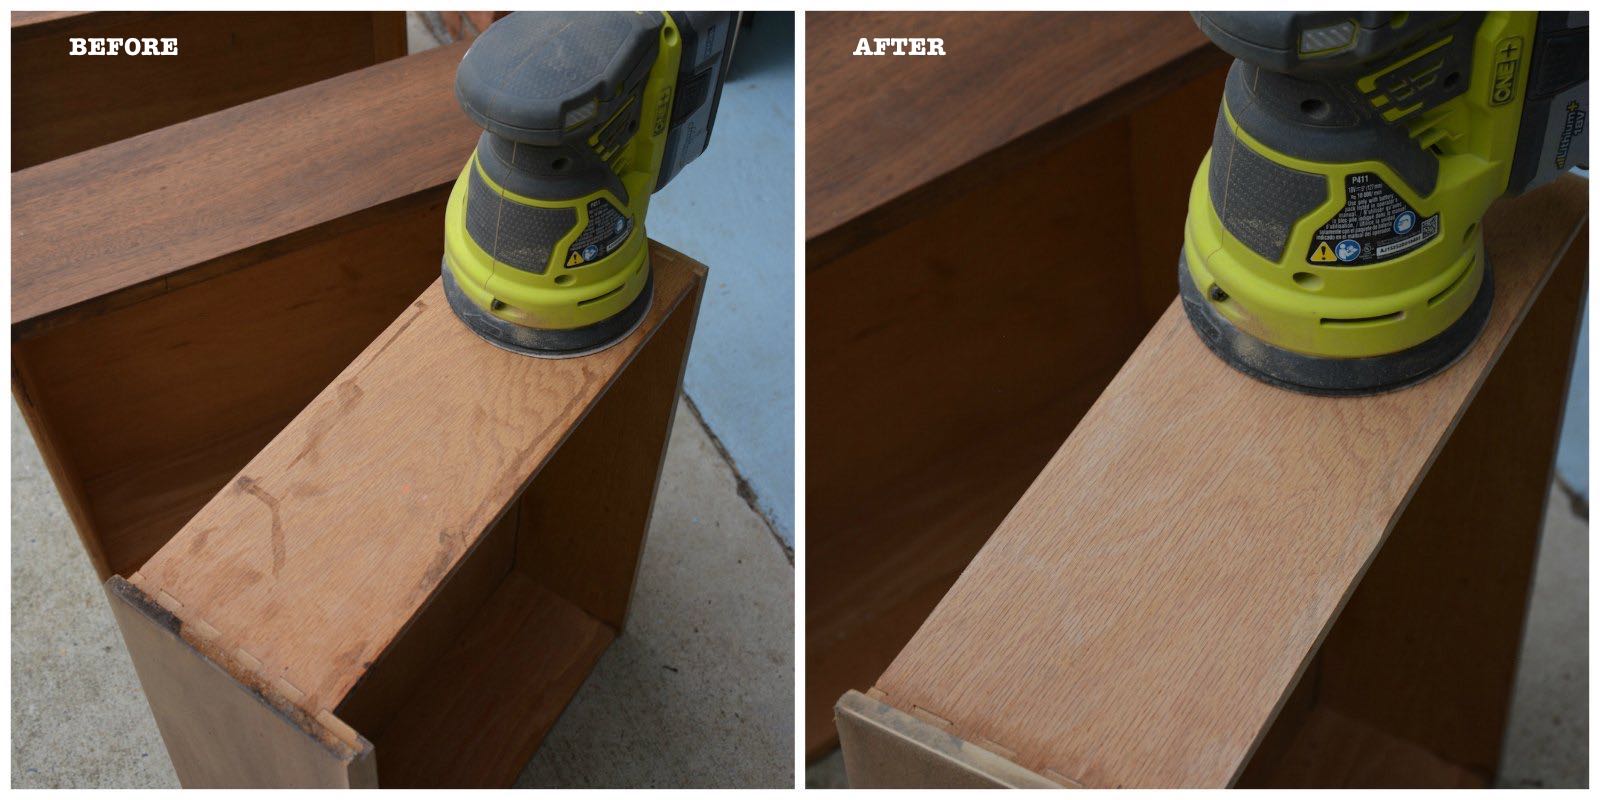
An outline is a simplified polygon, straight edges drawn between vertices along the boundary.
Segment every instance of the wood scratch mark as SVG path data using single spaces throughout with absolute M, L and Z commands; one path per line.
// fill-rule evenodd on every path
M 286 560 L 286 543 L 281 521 L 278 499 L 260 487 L 252 477 L 240 475 L 236 483 L 238 488 L 262 501 L 269 509 L 271 516 L 271 536 L 272 570 L 274 577 L 278 576 Z
M 363 395 L 363 391 L 354 379 L 341 382 L 338 386 L 337 392 L 343 408 L 347 410 L 360 401 Z
M 204 548 L 210 535 L 217 530 L 214 526 L 200 530 L 196 535 L 190 545 L 189 550 L 191 554 L 197 553 Z
M 465 534 L 458 534 L 446 529 L 438 532 L 438 541 L 440 548 L 424 574 L 418 586 L 418 590 L 425 592 L 429 591 L 441 580 L 452 565 L 459 544 L 463 544 L 466 538 Z
M 419 319 L 427 308 L 426 303 L 419 298 L 412 306 L 416 311 L 403 323 L 398 326 L 393 333 L 366 361 L 363 367 L 375 362 L 382 353 L 403 336 L 406 330 Z

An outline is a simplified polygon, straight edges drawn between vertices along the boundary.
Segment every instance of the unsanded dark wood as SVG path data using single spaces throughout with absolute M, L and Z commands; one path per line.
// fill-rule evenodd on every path
M 99 12 L 17 12 L 12 15 L 12 170 L 22 169 L 404 55 L 406 51 L 404 12 L 239 12 L 103 11 Z M 69 38 L 118 38 L 173 38 L 179 43 L 177 56 L 71 56 Z
M 985 181 L 985 173 L 1034 159 L 1108 118 L 1134 108 L 1225 62 L 1224 54 L 1209 44 L 1185 13 L 965 13 L 841 12 L 807 14 L 807 260 L 812 269 L 916 217 L 929 201 L 974 190 Z M 941 37 L 946 56 L 852 56 L 860 37 Z M 1136 154 L 1137 158 L 1162 160 L 1160 151 Z
M 478 130 L 453 99 L 453 76 L 465 45 L 454 45 L 347 74 L 15 173 L 12 177 L 12 314 L 14 339 L 68 309 L 96 310 L 169 291 L 171 287 L 252 263 L 267 243 L 452 182 L 475 144 Z M 187 272 L 214 262 L 213 268 L 195 276 Z

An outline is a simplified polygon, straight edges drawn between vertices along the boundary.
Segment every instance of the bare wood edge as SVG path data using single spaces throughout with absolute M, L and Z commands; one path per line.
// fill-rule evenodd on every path
M 835 704 L 835 721 L 845 762 L 846 775 L 852 789 L 893 788 L 1011 788 L 1060 789 L 1070 786 L 1023 768 L 1004 756 L 965 740 L 937 726 L 855 690 L 849 690 Z
M 305 713 L 233 655 L 220 650 L 132 582 L 114 575 L 103 585 L 148 699 L 157 655 L 135 645 L 140 633 L 155 634 L 171 642 L 179 659 L 194 659 L 196 667 L 215 669 L 241 696 L 254 700 L 266 713 L 259 718 L 268 725 L 285 726 L 292 740 L 297 740 L 303 749 L 327 760 L 322 766 L 343 772 L 342 788 L 377 788 L 377 779 L 374 748 L 372 744 L 331 715 L 325 720 Z M 172 718 L 158 711 L 155 703 L 150 703 L 170 753 L 179 732 L 172 730 Z M 186 766 L 173 759 L 182 776 Z M 273 767 L 284 766 L 282 760 L 274 760 Z
M 1588 215 L 1586 205 L 1585 210 L 1560 246 L 1555 250 L 1529 295 L 1528 301 L 1518 310 L 1505 335 L 1497 342 L 1485 368 L 1479 373 L 1464 400 L 1455 410 L 1443 436 L 1436 442 L 1423 466 L 1414 477 L 1402 501 L 1395 509 L 1383 531 L 1322 627 L 1313 645 L 1309 648 L 1292 680 L 1286 684 L 1272 711 L 1266 718 L 1226 784 L 1229 789 L 1234 787 L 1316 657 L 1332 629 L 1386 543 L 1456 428 L 1530 312 L 1540 299 L 1546 286 L 1556 270 L 1560 268 L 1578 237 L 1586 235 Z

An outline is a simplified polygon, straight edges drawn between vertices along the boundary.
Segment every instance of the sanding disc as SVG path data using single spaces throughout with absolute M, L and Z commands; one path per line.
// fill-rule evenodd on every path
M 1440 372 L 1460 358 L 1480 334 L 1488 318 L 1493 298 L 1493 272 L 1486 257 L 1484 261 L 1484 274 L 1478 294 L 1463 315 L 1442 333 L 1412 348 L 1387 355 L 1356 358 L 1321 358 L 1279 348 L 1241 331 L 1218 312 L 1196 287 L 1181 252 L 1178 265 L 1180 297 L 1192 326 L 1213 353 L 1238 370 L 1268 384 L 1303 393 L 1328 396 L 1349 396 L 1375 394 L 1407 387 Z
M 628 336 L 641 324 L 653 301 L 653 273 L 647 263 L 646 284 L 635 299 L 623 311 L 597 323 L 574 329 L 546 330 L 525 327 L 502 320 L 475 304 L 462 293 L 449 266 L 442 263 L 443 288 L 452 310 L 470 329 L 489 342 L 505 350 L 543 358 L 571 358 L 595 353 L 610 347 Z

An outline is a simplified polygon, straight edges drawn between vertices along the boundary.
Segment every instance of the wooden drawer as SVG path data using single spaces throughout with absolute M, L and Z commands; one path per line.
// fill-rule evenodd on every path
M 508 787 L 624 622 L 704 280 L 704 268 L 657 245 L 651 249 L 657 296 L 643 325 L 623 343 L 585 359 L 543 360 L 512 354 L 488 345 L 454 319 L 436 283 L 413 304 L 136 573 L 110 578 L 107 589 L 170 755 L 185 786 Z
M 506 785 L 622 626 L 704 280 L 702 266 L 652 244 L 657 294 L 649 319 L 627 342 L 590 359 L 555 361 L 512 357 L 476 339 L 451 316 L 438 290 L 445 197 L 479 134 L 452 97 L 460 45 L 406 57 L 13 173 L 13 392 L 90 557 L 103 580 L 175 766 L 185 785 Z M 480 404 L 474 386 L 502 389 L 502 405 Z
M 1455 366 L 1411 388 L 1379 395 L 1332 399 L 1288 392 L 1251 379 L 1212 356 L 1175 300 L 868 692 L 847 692 L 835 712 L 852 787 L 968 785 L 1122 787 L 1465 787 L 1495 783 L 1587 278 L 1587 181 L 1568 176 L 1532 193 L 1499 201 L 1482 220 L 1487 254 L 1494 272 L 1495 303 L 1483 332 Z

